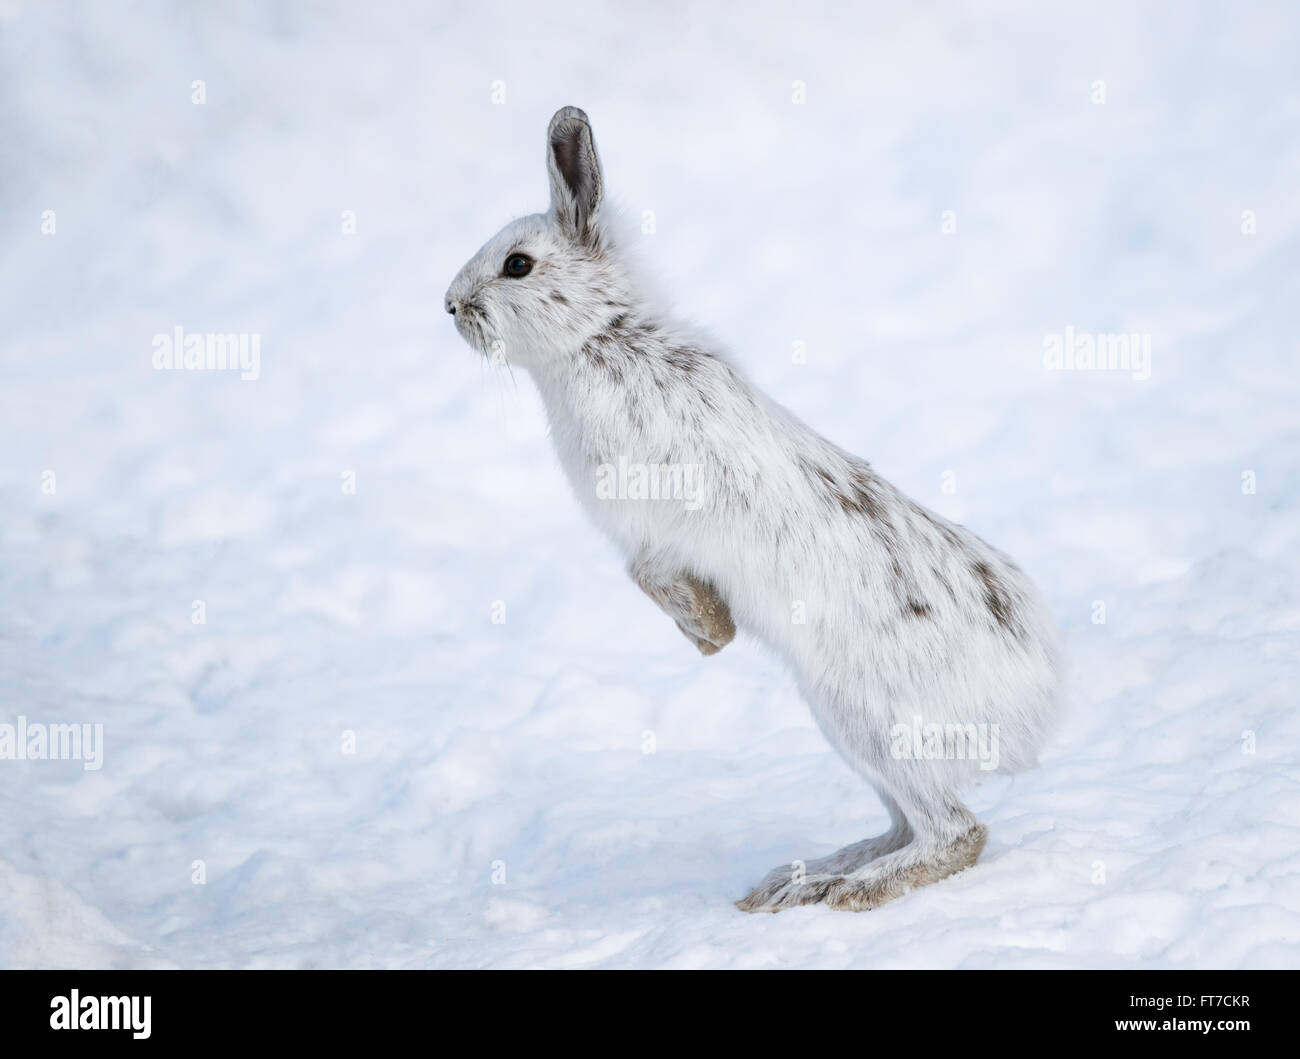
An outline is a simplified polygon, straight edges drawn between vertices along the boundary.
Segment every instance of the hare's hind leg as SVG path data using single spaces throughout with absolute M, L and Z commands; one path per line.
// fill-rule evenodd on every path
M 987 828 L 959 803 L 954 801 L 945 806 L 942 812 L 928 811 L 926 824 L 917 823 L 914 836 L 907 845 L 860 867 L 828 885 L 822 900 L 831 908 L 855 911 L 874 909 L 916 888 L 937 882 L 975 864 L 987 840 Z
M 955 798 L 946 794 L 930 804 L 914 797 L 911 790 L 894 789 L 895 798 L 882 794 L 895 825 L 885 836 L 849 847 L 809 865 L 803 873 L 784 866 L 773 871 L 753 892 L 736 904 L 744 911 L 777 911 L 802 904 L 825 903 L 833 908 L 857 911 L 876 908 L 918 887 L 938 881 L 976 863 L 987 839 L 987 829 Z
M 868 863 L 905 847 L 913 838 L 906 819 L 899 806 L 882 787 L 877 789 L 890 816 L 891 828 L 880 836 L 849 845 L 828 856 L 807 862 L 797 861 L 777 866 L 744 898 L 734 903 L 745 912 L 776 912 L 785 908 L 822 901 L 831 886 L 841 882 Z

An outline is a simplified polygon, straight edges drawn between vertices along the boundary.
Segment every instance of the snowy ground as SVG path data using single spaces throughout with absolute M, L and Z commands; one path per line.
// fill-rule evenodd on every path
M 104 763 L 0 760 L 0 966 L 949 967 L 1300 965 L 1300 513 L 1300 197 L 1300 17 L 1283 5 L 885 5 L 868 12 L 778 2 L 766 15 L 568 4 L 170 5 L 0 1 L 0 722 L 103 724 Z M 1066 635 L 1073 716 L 1038 770 L 972 792 L 993 836 L 977 868 L 875 912 L 742 916 L 731 904 L 776 863 L 823 854 L 883 828 L 884 812 L 820 737 L 783 670 L 749 642 L 704 661 L 636 589 L 568 496 L 529 380 L 488 367 L 457 338 L 439 303 L 449 277 L 505 219 L 545 206 L 541 135 L 554 108 L 571 102 L 591 114 L 610 186 L 634 227 L 654 211 L 643 249 L 685 315 L 709 324 L 765 389 L 918 498 L 1013 553 L 1042 585 Z M 153 369 L 151 339 L 175 328 L 260 335 L 260 377 Z M 1149 333 L 1151 374 L 1044 370 L 1045 335 Z

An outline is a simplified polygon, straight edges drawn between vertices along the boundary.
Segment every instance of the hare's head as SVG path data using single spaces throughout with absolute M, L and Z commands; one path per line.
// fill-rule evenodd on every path
M 547 162 L 551 199 L 550 211 L 515 220 L 493 236 L 457 274 L 446 294 L 445 308 L 454 315 L 456 328 L 470 345 L 491 358 L 535 368 L 572 354 L 626 309 L 629 299 L 628 284 L 613 255 L 610 238 L 602 222 L 603 179 L 590 124 L 584 111 L 566 106 L 553 116 L 547 134 Z

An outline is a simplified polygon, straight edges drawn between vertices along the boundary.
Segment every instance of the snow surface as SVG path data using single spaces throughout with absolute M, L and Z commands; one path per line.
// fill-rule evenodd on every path
M 1300 721 L 1296 711 L 1299 559 L 1300 17 L 1290 5 L 774 5 L 707 14 L 696 4 L 83 4 L 0 1 L 0 452 L 0 721 L 103 723 L 105 763 L 0 760 L 0 967 L 1271 967 L 1300 965 Z M 820 855 L 884 829 L 884 811 L 824 742 L 780 665 L 747 641 L 705 661 L 635 587 L 568 495 L 528 377 L 487 366 L 457 338 L 440 304 L 449 277 L 503 221 L 545 207 L 542 130 L 563 103 L 591 114 L 609 182 L 633 229 L 653 210 L 643 252 L 684 315 L 709 325 L 766 390 L 917 498 L 1007 550 L 1041 583 L 1065 633 L 1073 715 L 1037 770 L 972 792 L 992 839 L 975 869 L 873 912 L 742 916 L 731 904 L 778 862 Z M 174 328 L 261 335 L 261 378 L 151 368 L 152 337 Z M 1151 334 L 1151 373 L 1045 371 L 1044 337 L 1065 330 Z

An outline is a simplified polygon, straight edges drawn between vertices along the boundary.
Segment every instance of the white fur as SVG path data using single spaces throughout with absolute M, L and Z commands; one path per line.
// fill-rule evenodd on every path
M 603 178 L 586 114 L 567 107 L 556 115 L 547 134 L 552 209 L 514 222 L 492 238 L 458 274 L 446 295 L 460 332 L 473 346 L 529 370 L 544 400 L 557 450 L 578 499 L 623 551 L 639 582 L 683 623 L 690 619 L 664 601 L 686 577 L 712 587 L 739 627 L 785 658 L 827 739 L 882 796 L 894 825 L 875 845 L 860 843 L 801 870 L 779 867 L 740 906 L 773 910 L 814 900 L 849 908 L 868 908 L 973 863 L 985 833 L 957 797 L 980 772 L 977 760 L 899 756 L 897 725 L 996 725 L 1000 770 L 1013 771 L 1033 764 L 1059 710 L 1059 669 L 1052 621 L 1030 582 L 1009 559 L 967 530 L 928 512 L 754 388 L 725 356 L 644 301 L 633 271 L 602 220 Z M 600 467 L 629 464 L 690 466 L 702 477 L 703 501 L 695 509 L 675 500 L 604 499 L 596 493 Z M 532 273 L 518 280 L 501 274 L 505 257 L 520 250 L 534 259 Z

